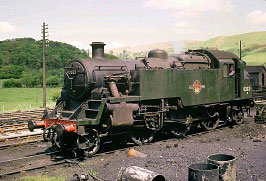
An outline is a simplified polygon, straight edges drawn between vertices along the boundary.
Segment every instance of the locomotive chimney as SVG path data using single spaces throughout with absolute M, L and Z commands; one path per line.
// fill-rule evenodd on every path
M 92 45 L 92 58 L 99 59 L 104 59 L 104 46 L 107 45 L 102 42 L 92 42 L 91 47 Z

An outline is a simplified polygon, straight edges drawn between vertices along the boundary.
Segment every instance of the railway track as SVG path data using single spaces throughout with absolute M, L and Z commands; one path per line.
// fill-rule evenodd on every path
M 0 149 L 8 148 L 8 147 L 12 146 L 16 146 L 29 143 L 41 141 L 42 139 L 42 130 L 38 129 L 34 130 L 34 132 L 29 132 L 27 124 L 29 120 L 37 121 L 41 119 L 44 109 L 38 109 L 40 110 L 35 110 L 19 112 L 13 112 L 1 113 L 0 116 Z M 52 109 L 48 109 L 49 112 Z
M 43 140 L 42 139 L 42 131 L 41 129 L 37 129 L 33 131 L 35 132 L 30 132 L 26 123 L 22 123 L 24 124 L 16 124 L 10 125 L 0 126 L 0 149 L 9 148 L 7 147 L 13 146 L 17 146 L 23 144 L 35 142 Z
M 0 163 L 1 167 L 0 168 L 0 179 L 9 176 L 25 172 L 34 170 L 48 167 L 67 163 L 70 164 L 78 164 L 78 161 L 83 158 L 78 157 L 78 158 L 67 159 L 62 155 L 60 151 L 55 151 L 51 152 L 45 152 L 33 155 L 26 156 L 18 158 L 2 161 Z M 127 149 L 131 147 L 136 145 L 133 144 L 126 144 L 128 145 L 121 146 L 121 145 L 114 149 L 113 145 L 110 146 L 110 150 L 103 150 L 93 156 L 93 157 L 97 157 L 99 156 L 113 154 L 119 152 L 129 150 Z M 216 131 L 222 130 L 229 129 L 229 127 L 222 127 L 224 126 L 217 128 L 216 130 L 204 131 L 193 133 L 180 140 L 189 140 L 191 137 L 198 136 Z M 160 144 L 161 142 L 165 142 L 179 140 L 176 138 L 170 138 L 161 140 L 151 144 Z M 240 125 L 236 125 L 237 128 Z M 100 179 L 95 179 L 98 180 Z
M 255 101 L 255 105 L 258 104 L 265 104 L 266 102 L 265 98 L 264 100 Z
M 264 90 L 262 91 L 253 91 L 253 100 L 256 101 L 265 100 L 266 98 L 266 91 Z
M 20 173 L 37 169 L 44 168 L 50 166 L 66 163 L 66 161 L 63 157 L 59 155 L 60 151 L 55 151 L 51 152 L 45 152 L 33 155 L 26 156 L 18 158 L 2 161 L 0 163 L 1 166 L 0 171 L 0 178 L 4 178 L 5 176 L 12 175 Z
M 44 109 L 38 109 L 40 110 L 35 110 L 19 112 L 13 112 L 1 113 L 0 116 L 0 126 L 10 125 L 17 124 L 25 123 L 29 120 L 38 120 L 42 118 L 42 116 Z M 50 109 L 48 109 L 48 112 L 52 110 Z
M 21 123 L 23 124 L 16 124 L 12 125 L 0 126 L 0 135 L 2 136 L 8 133 L 18 133 L 20 131 L 25 131 L 29 128 L 28 127 L 26 123 Z

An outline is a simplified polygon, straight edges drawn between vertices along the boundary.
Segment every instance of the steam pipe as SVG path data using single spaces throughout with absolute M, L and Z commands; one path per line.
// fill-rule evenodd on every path
M 118 91 L 118 89 L 115 82 L 109 82 L 109 86 L 112 94 L 114 98 L 115 97 L 120 97 L 120 95 Z

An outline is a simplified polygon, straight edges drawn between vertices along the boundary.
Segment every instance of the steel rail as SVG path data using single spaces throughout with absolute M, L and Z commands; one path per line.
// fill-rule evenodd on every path
M 49 164 L 38 166 L 30 168 L 18 170 L 10 172 L 4 173 L 5 174 L 0 174 L 0 178 L 2 178 L 6 176 L 11 175 L 18 174 L 18 173 L 30 171 L 43 168 L 50 166 L 59 165 L 64 163 L 68 163 L 66 162 L 68 161 L 65 160 L 61 161 Z
M 82 158 L 83 157 L 77 157 L 79 158 L 71 159 L 63 159 L 62 161 L 58 161 L 58 162 L 41 165 L 35 166 L 28 168 L 24 169 L 20 169 L 9 172 L 2 173 L 0 174 L 0 178 L 4 178 L 3 177 L 21 173 L 21 172 L 25 172 L 29 171 L 43 168 L 51 166 L 58 165 L 66 163 L 70 163 L 77 164 L 80 162 L 78 160 Z M 56 154 L 56 153 L 60 153 L 60 151 L 53 151 L 55 152 L 44 153 L 33 155 L 23 157 L 19 158 L 2 161 L 1 160 L 0 165 L 2 165 L 8 163 L 25 159 L 29 159 L 40 156 Z M 192 138 L 190 137 L 199 136 L 209 133 L 214 132 L 217 130 L 223 130 L 228 128 L 228 129 L 230 128 L 225 126 L 221 126 L 213 130 L 208 130 L 190 134 L 180 140 L 186 140 Z M 91 157 L 96 157 L 110 154 L 114 154 L 114 153 L 123 151 L 128 150 L 128 148 L 134 146 L 132 145 L 127 145 L 129 146 L 125 146 L 122 148 L 116 149 L 114 150 L 101 152 L 94 155 Z M 159 143 L 177 140 L 179 140 L 178 138 L 167 138 L 169 139 L 159 140 L 161 141 L 156 141 L 155 144 L 159 144 Z M 235 125 L 237 127 L 241 125 Z M 136 146 L 138 145 L 133 145 Z
M 40 110 L 35 110 L 19 112 L 11 112 L 1 113 L 0 116 L 0 125 L 11 125 L 15 123 L 22 123 L 27 121 L 28 120 L 37 119 L 35 120 L 40 120 L 42 117 L 44 109 L 38 109 Z M 48 109 L 48 113 L 49 112 L 53 109 Z
M 17 133 L 19 131 L 28 130 L 28 125 L 25 123 L 21 123 L 23 124 L 16 124 L 10 125 L 0 126 L 0 135 L 5 135 L 7 133 L 13 132 Z M 0 138 L 1 140 L 1 136 Z
M 0 149 L 8 148 L 9 147 L 13 146 L 17 146 L 29 143 L 38 142 L 42 141 L 43 139 L 42 135 L 43 131 L 41 130 L 37 131 L 39 132 L 28 132 L 23 134 L 19 134 L 8 136 L 4 136 L 0 137 Z
M 58 165 L 67 162 L 65 159 L 64 160 L 53 163 L 46 164 L 30 167 L 31 168 L 19 169 L 2 173 L 0 173 L 0 178 L 2 178 L 6 176 L 11 175 L 17 174 L 23 172 L 29 171 L 42 168 L 49 166 Z M 0 162 L 1 167 L 3 167 L 4 164 L 11 164 L 13 162 L 20 161 L 24 160 L 31 159 L 43 156 L 49 156 L 58 153 L 60 153 L 60 151 L 55 151 L 46 153 L 45 152 L 38 154 L 22 157 L 14 159 L 7 160 L 3 161 Z M 24 163 L 23 161 L 22 164 Z

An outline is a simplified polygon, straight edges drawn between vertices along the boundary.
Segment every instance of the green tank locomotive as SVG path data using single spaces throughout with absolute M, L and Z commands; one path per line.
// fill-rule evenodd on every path
M 245 63 L 234 54 L 229 52 L 214 50 L 191 50 L 182 54 L 168 56 L 164 50 L 154 50 L 150 51 L 147 58 L 132 60 L 112 60 L 104 58 L 104 44 L 100 42 L 93 42 L 92 47 L 93 59 L 80 59 L 72 60 L 65 68 L 64 87 L 55 107 L 51 113 L 45 113 L 41 122 L 29 122 L 30 131 L 40 126 L 44 129 L 43 138 L 61 149 L 82 149 L 89 157 L 98 151 L 102 139 L 107 136 L 126 135 L 131 138 L 133 142 L 139 145 L 151 142 L 158 131 L 162 129 L 178 137 L 184 137 L 191 127 L 200 125 L 207 130 L 214 129 L 219 125 L 230 122 L 240 124 L 244 116 L 243 109 L 252 105 L 252 87 L 249 75 L 245 70 Z

